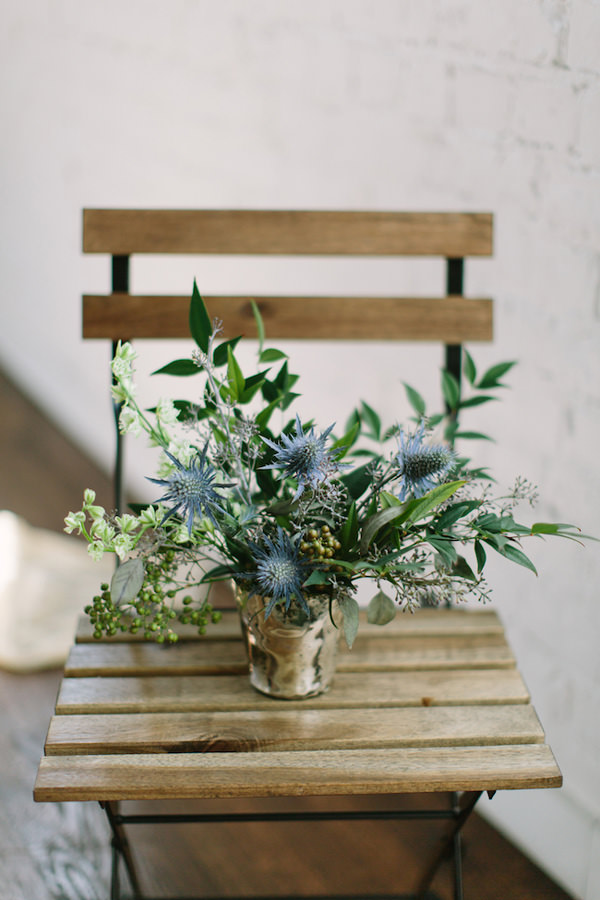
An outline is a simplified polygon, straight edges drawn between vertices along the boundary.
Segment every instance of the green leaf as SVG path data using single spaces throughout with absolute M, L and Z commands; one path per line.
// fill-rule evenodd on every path
M 467 350 L 463 348 L 464 358 L 463 369 L 465 376 L 471 385 L 474 385 L 476 378 L 476 367 L 472 357 Z
M 332 443 L 331 448 L 332 451 L 339 451 L 337 454 L 337 459 L 342 459 L 351 448 L 355 442 L 360 432 L 360 423 L 356 422 L 343 436 Z
M 156 370 L 151 374 L 164 374 L 176 376 L 189 376 L 200 373 L 201 369 L 192 359 L 183 359 L 175 360 Z
M 436 531 L 443 531 L 451 526 L 466 515 L 481 506 L 481 500 L 476 500 L 472 501 L 465 501 L 450 505 L 435 523 Z
M 368 425 L 370 430 L 370 436 L 376 440 L 380 440 L 381 430 L 381 421 L 379 416 L 373 408 L 368 405 L 365 401 L 361 401 L 361 406 L 362 416 Z
M 488 402 L 497 400 L 498 398 L 488 395 L 476 395 L 465 400 L 461 400 L 459 404 L 459 408 L 462 409 L 474 407 L 481 405 Z
M 447 370 L 443 370 L 441 374 L 442 392 L 445 400 L 448 406 L 452 411 L 458 408 L 460 400 L 460 384 L 454 375 Z
M 219 344 L 215 349 L 213 355 L 213 364 L 217 367 L 225 365 L 228 360 L 228 352 L 229 348 L 233 350 L 241 339 L 241 337 L 239 336 Z
M 513 544 L 508 542 L 496 548 L 500 554 L 511 561 L 516 563 L 530 570 L 537 575 L 537 571 L 531 560 L 527 557 L 525 553 Z
M 212 325 L 206 307 L 197 287 L 196 280 L 194 280 L 193 289 L 189 311 L 189 326 L 192 337 L 197 344 L 205 353 L 208 352 L 209 343 L 209 339 L 212 332 Z
M 416 522 L 423 518 L 436 507 L 448 499 L 461 487 L 466 483 L 463 479 L 439 485 L 417 500 L 408 517 L 407 522 L 412 523 Z
M 270 349 L 267 349 L 261 352 L 258 360 L 262 363 L 266 363 L 288 358 L 284 352 L 274 348 Z
M 474 541 L 474 549 L 477 562 L 477 570 L 479 574 L 483 571 L 486 561 L 487 556 L 485 550 L 480 541 Z
M 356 503 L 353 501 L 348 511 L 346 520 L 343 525 L 340 532 L 340 542 L 342 545 L 342 552 L 344 553 L 351 549 L 356 543 L 359 531 L 359 525 L 356 507 Z
M 453 566 L 453 574 L 459 577 L 472 582 L 477 582 L 478 578 L 473 571 L 464 557 L 458 556 Z
M 494 439 L 484 433 L 472 431 L 467 431 L 461 432 L 457 431 L 454 435 L 454 438 L 483 440 L 494 441 Z
M 267 425 L 270 417 L 274 410 L 278 408 L 278 400 L 276 399 L 271 402 L 258 413 L 255 420 L 258 426 L 262 431 Z
M 431 536 L 427 538 L 427 542 L 434 548 L 447 566 L 452 567 L 455 563 L 457 559 L 457 554 L 452 541 L 439 537 L 433 537 Z
M 485 390 L 501 386 L 499 379 L 517 363 L 514 361 L 496 364 L 488 369 L 481 378 L 476 386 L 480 389 Z
M 361 555 L 365 554 L 376 534 L 385 526 L 390 524 L 396 520 L 401 518 L 405 518 L 405 503 L 400 506 L 391 506 L 384 509 L 380 510 L 368 518 L 363 525 L 361 536 L 360 549 Z
M 136 598 L 143 586 L 145 574 L 144 565 L 140 558 L 135 558 L 126 561 L 119 566 L 114 573 L 111 581 L 110 590 L 112 602 L 116 605 L 129 602 Z
M 232 351 L 231 347 L 227 347 L 228 362 L 227 366 L 228 378 L 228 382 L 232 397 L 236 403 L 244 392 L 245 380 L 242 372 Z
M 314 586 L 326 585 L 329 581 L 328 577 L 326 573 L 317 569 L 313 569 L 307 579 L 303 582 L 303 586 L 307 587 Z
M 371 483 L 372 473 L 372 463 L 369 462 L 342 476 L 340 480 L 344 485 L 353 499 L 358 499 L 367 489 Z
M 259 345 L 259 355 L 262 354 L 262 348 L 264 343 L 265 335 L 264 325 L 261 313 L 259 308 L 255 301 L 251 299 L 251 305 L 257 329 L 257 334 Z
M 370 624 L 379 625 L 384 625 L 392 621 L 396 614 L 397 608 L 393 600 L 382 591 L 378 591 L 369 602 L 367 609 L 367 620 Z
M 424 417 L 426 410 L 426 405 L 424 400 L 420 393 L 405 382 L 403 382 L 408 401 L 419 417 Z
M 338 598 L 338 603 L 343 616 L 343 630 L 347 646 L 351 649 L 357 634 L 359 623 L 359 606 L 355 598 L 347 594 L 341 594 Z

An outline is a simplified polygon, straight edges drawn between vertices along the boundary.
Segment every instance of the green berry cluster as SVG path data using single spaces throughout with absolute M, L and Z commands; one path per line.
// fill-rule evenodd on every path
M 184 589 L 175 585 L 174 578 L 177 561 L 174 551 L 168 551 L 156 559 L 146 559 L 144 586 L 134 601 L 119 607 L 113 601 L 108 583 L 102 584 L 100 592 L 85 609 L 94 628 L 93 637 L 100 640 L 104 635 L 113 636 L 119 631 L 134 634 L 142 631 L 145 639 L 152 639 L 159 643 L 176 643 L 179 637 L 172 627 L 175 620 L 195 626 L 200 634 L 204 634 L 209 620 L 216 624 L 221 617 L 221 613 L 216 610 L 205 600 L 198 609 L 190 609 L 193 599 L 187 594 L 183 599 L 183 609 L 178 613 L 172 606 L 179 590 Z
M 320 529 L 314 528 L 308 529 L 303 540 L 300 544 L 300 551 L 312 561 L 319 562 L 325 562 L 335 556 L 336 552 L 341 549 L 341 543 L 332 535 L 329 525 L 323 525 Z

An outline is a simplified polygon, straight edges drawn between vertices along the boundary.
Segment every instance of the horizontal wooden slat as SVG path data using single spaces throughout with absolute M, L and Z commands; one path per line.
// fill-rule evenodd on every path
M 72 647 L 65 668 L 65 676 L 72 677 L 138 675 L 151 676 L 167 674 L 185 675 L 244 674 L 247 670 L 245 650 L 241 639 L 237 642 L 230 640 L 221 641 L 187 642 L 179 646 L 166 646 L 153 643 L 117 643 L 77 644 Z M 429 669 L 483 668 L 513 666 L 515 662 L 512 652 L 502 635 L 458 635 L 448 638 L 429 636 L 398 637 L 395 641 L 372 635 L 359 635 L 350 651 L 341 641 L 337 665 L 337 672 L 391 671 Z
M 267 753 L 237 753 L 46 756 L 41 763 L 33 795 L 37 801 L 62 800 L 172 799 L 252 797 L 426 792 L 440 790 L 485 790 L 558 787 L 563 782 L 550 748 L 541 743 L 510 746 L 431 748 L 427 747 L 389 750 L 291 751 Z
M 366 609 L 360 612 L 360 636 L 373 636 L 394 640 L 398 637 L 422 636 L 489 635 L 504 635 L 504 629 L 496 610 L 488 608 L 422 608 L 413 613 L 403 612 L 385 626 L 370 625 L 366 620 Z M 177 630 L 181 641 L 239 640 L 241 631 L 238 612 L 234 609 L 222 610 L 222 618 L 218 623 L 209 625 L 205 635 L 199 635 L 196 627 L 177 625 Z M 82 615 L 78 623 L 76 638 L 77 643 L 97 643 L 93 636 L 93 629 L 87 617 Z M 115 636 L 103 641 L 107 643 L 144 642 L 143 631 L 133 634 L 118 632 Z
M 355 709 L 349 717 L 347 710 L 307 710 L 299 704 L 285 710 L 199 713 L 170 713 L 127 715 L 56 716 L 52 719 L 45 747 L 47 754 L 218 752 L 349 749 L 421 746 L 446 746 L 533 743 L 543 742 L 543 732 L 533 708 L 529 705 L 363 709 Z
M 212 254 L 417 255 L 456 257 L 491 255 L 493 216 L 488 213 L 421 213 L 336 211 L 231 210 L 133 210 L 85 209 L 83 215 L 83 252 L 125 255 L 136 253 Z
M 55 709 L 59 715 L 74 714 L 257 710 L 289 708 L 289 702 L 264 696 L 250 686 L 248 677 L 243 675 L 207 676 L 174 676 L 145 677 L 102 677 L 68 678 L 63 680 Z M 529 694 L 517 670 L 513 668 L 431 670 L 390 672 L 336 673 L 333 686 L 328 693 L 301 701 L 303 709 L 351 709 L 365 707 L 380 708 L 398 706 L 416 706 L 527 703 Z
M 491 300 L 452 296 L 443 298 L 337 297 L 256 297 L 269 339 L 439 341 L 447 343 L 490 341 L 493 335 L 493 305 Z M 83 337 L 112 339 L 153 338 L 189 338 L 189 298 L 165 296 L 136 296 L 115 294 L 106 296 L 90 295 L 83 296 Z M 250 297 L 213 297 L 204 298 L 211 318 L 218 318 L 223 324 L 223 337 L 228 338 L 242 335 L 254 339 L 257 335 Z

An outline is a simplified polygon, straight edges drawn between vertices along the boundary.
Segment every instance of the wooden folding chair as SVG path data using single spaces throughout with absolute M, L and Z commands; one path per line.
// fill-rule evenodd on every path
M 492 340 L 492 300 L 464 298 L 464 258 L 492 255 L 493 216 L 488 213 L 432 213 L 234 210 L 129 210 L 85 209 L 83 216 L 83 252 L 112 256 L 112 294 L 104 296 L 88 295 L 83 296 L 83 337 L 117 339 L 188 337 L 188 297 L 162 296 L 132 296 L 129 291 L 129 262 L 133 254 L 170 254 L 279 255 L 328 257 L 436 257 L 446 260 L 446 293 L 443 297 L 253 296 L 205 296 L 210 315 L 223 321 L 224 337 L 257 336 L 250 299 L 257 301 L 269 339 L 302 339 L 412 341 L 439 341 L 446 346 L 446 368 L 460 381 L 462 343 Z M 118 437 L 117 462 L 117 509 L 121 508 L 121 457 Z

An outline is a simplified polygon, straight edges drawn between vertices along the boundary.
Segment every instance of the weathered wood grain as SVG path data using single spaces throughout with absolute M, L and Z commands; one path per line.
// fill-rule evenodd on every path
M 437 341 L 450 344 L 493 340 L 493 304 L 490 299 L 457 297 L 425 298 L 359 297 L 232 297 L 208 296 L 204 298 L 210 317 L 222 320 L 224 338 L 238 337 L 257 338 L 256 323 L 252 312 L 251 299 L 255 300 L 261 312 L 269 339 L 275 340 L 422 341 Z M 189 338 L 189 297 L 114 294 L 110 295 L 83 295 L 83 337 L 115 340 L 139 338 Z
M 56 716 L 51 721 L 45 748 L 47 754 L 148 753 L 270 751 L 275 750 L 384 748 L 418 746 L 464 746 L 544 742 L 544 734 L 533 708 L 523 703 L 504 706 L 476 707 L 472 706 L 368 709 L 354 709 L 351 714 L 342 709 L 308 710 L 301 707 L 259 711 L 192 713 L 176 713 Z
M 305 751 L 220 753 L 48 756 L 42 759 L 34 792 L 35 799 L 41 801 L 57 800 L 172 799 L 211 797 L 248 797 L 396 793 L 457 790 L 547 788 L 560 786 L 562 778 L 549 747 L 538 743 L 512 746 L 438 748 L 434 747 L 368 751 L 357 750 Z
M 65 676 L 70 677 L 137 675 L 153 676 L 171 673 L 181 675 L 244 674 L 248 669 L 243 642 L 235 640 L 186 642 L 179 646 L 160 645 L 150 642 L 113 643 L 105 642 L 76 644 L 71 649 L 65 668 Z M 515 665 L 514 656 L 502 635 L 457 635 L 444 638 L 434 635 L 397 637 L 395 642 L 371 632 L 358 637 L 350 651 L 340 639 L 340 650 L 337 667 L 338 672 L 396 671 L 403 670 L 506 667 Z
M 402 255 L 417 255 L 459 257 L 492 254 L 493 216 L 489 213 L 435 213 L 286 210 L 150 210 L 84 209 L 83 214 L 83 252 L 126 255 L 135 253 L 216 254 Z
M 491 635 L 504 635 L 503 625 L 496 610 L 485 608 L 470 609 L 454 607 L 452 608 L 422 608 L 413 613 L 400 613 L 386 626 L 370 625 L 366 619 L 366 611 L 361 609 L 359 638 L 370 636 L 394 640 L 399 636 L 409 637 L 416 636 Z M 209 626 L 205 635 L 199 636 L 196 627 L 177 624 L 177 629 L 181 641 L 239 640 L 240 634 L 239 615 L 235 609 L 222 610 L 221 622 Z M 93 636 L 93 630 L 88 618 L 82 615 L 77 625 L 76 642 L 96 642 Z M 143 634 L 139 632 L 134 635 L 120 632 L 104 642 L 112 644 L 117 643 L 144 642 Z
M 63 679 L 55 710 L 59 714 L 173 712 L 289 708 L 289 701 L 277 700 L 262 695 L 252 689 L 247 676 L 219 676 L 92 677 Z M 401 671 L 397 672 L 337 673 L 332 687 L 328 693 L 301 701 L 304 709 L 351 709 L 363 707 L 419 706 L 524 703 L 528 702 L 529 694 L 517 669 L 495 669 Z

